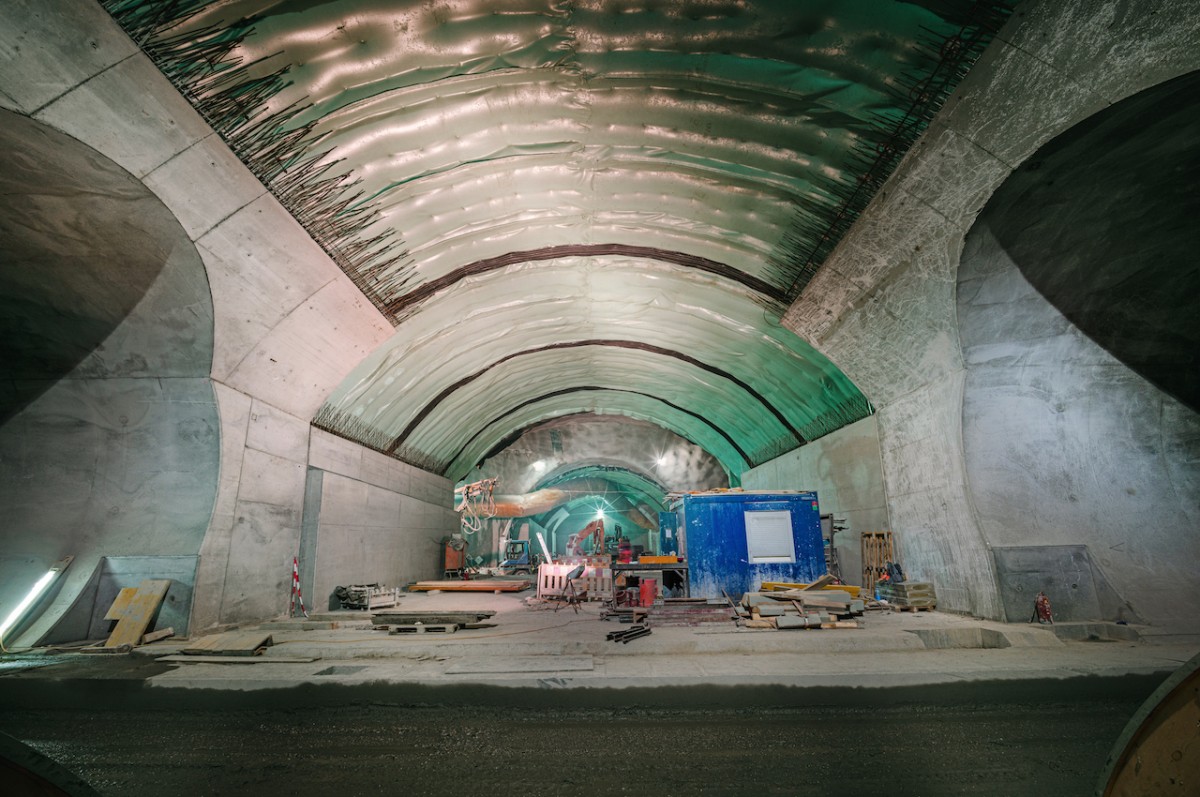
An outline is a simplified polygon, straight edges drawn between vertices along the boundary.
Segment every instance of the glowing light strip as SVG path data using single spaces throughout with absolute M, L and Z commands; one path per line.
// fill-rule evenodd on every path
M 74 557 L 68 556 L 53 565 L 34 585 L 31 590 L 0 625 L 0 641 L 8 630 L 16 625 L 28 610 L 56 578 L 58 574 L 67 568 Z

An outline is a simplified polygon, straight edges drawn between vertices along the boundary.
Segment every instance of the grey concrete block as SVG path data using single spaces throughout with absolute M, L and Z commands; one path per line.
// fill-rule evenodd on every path
M 261 401 L 255 400 L 252 404 L 246 436 L 246 447 L 300 463 L 307 463 L 309 448 L 309 431 L 311 427 L 307 421 L 292 416 Z
M 295 307 L 249 349 L 227 378 L 230 383 L 300 417 L 311 418 L 323 404 L 332 389 L 343 380 L 356 364 L 391 335 L 393 329 L 347 278 L 338 270 L 329 281 Z M 327 260 L 328 268 L 336 270 L 332 262 Z
M 5 106 L 31 114 L 97 74 L 138 52 L 134 44 L 98 3 L 81 0 L 10 0 L 0 6 L 0 93 L 8 98 Z
M 303 463 L 279 457 L 247 447 L 243 458 L 242 475 L 238 498 L 239 513 L 242 503 L 262 504 L 278 508 L 281 512 L 298 514 L 302 503 L 306 468 Z
M 360 479 L 362 475 L 362 462 L 369 450 L 319 429 L 311 430 L 310 440 L 309 465 L 326 471 L 354 479 Z
M 145 56 L 137 54 L 122 61 L 57 99 L 37 112 L 34 117 L 67 133 L 103 153 L 137 177 L 143 177 L 176 155 L 211 133 L 211 129 Z
M 144 182 L 171 209 L 192 240 L 197 240 L 227 217 L 264 194 L 267 190 L 237 158 L 225 143 L 213 132 L 147 174 Z
M 800 617 L 792 615 L 778 616 L 775 621 L 777 629 L 800 629 L 808 627 L 810 621 L 805 617 Z

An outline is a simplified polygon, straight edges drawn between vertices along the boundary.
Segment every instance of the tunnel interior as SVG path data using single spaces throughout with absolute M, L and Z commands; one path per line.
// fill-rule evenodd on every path
M 1180 67 L 1151 86 L 1131 80 L 1108 110 L 1080 105 L 1066 122 L 1029 121 L 1031 147 L 974 172 L 928 152 L 987 132 L 970 113 L 1011 89 L 978 88 L 1002 73 L 990 60 L 975 83 L 973 67 L 985 53 L 1011 52 L 999 29 L 1042 24 L 1003 2 L 666 3 L 304 3 L 111 0 L 79 12 L 101 36 L 91 54 L 55 53 L 87 76 L 58 85 L 10 65 L 4 87 L 4 450 L 10 584 L 29 583 L 48 562 L 83 553 L 31 638 L 39 638 L 83 596 L 102 559 L 138 555 L 194 558 L 192 622 L 205 629 L 279 615 L 295 570 L 318 604 L 342 581 L 408 582 L 439 571 L 442 538 L 461 532 L 454 488 L 493 478 L 507 518 L 548 534 L 553 549 L 602 511 L 653 551 L 660 511 L 689 490 L 811 491 L 851 529 L 840 550 L 851 581 L 861 574 L 859 533 L 895 527 L 917 577 L 942 582 L 946 609 L 1010 620 L 1002 594 L 1037 573 L 1084 574 L 1091 590 L 1078 611 L 1093 618 L 1186 624 L 1191 604 L 1164 605 L 1154 572 L 1193 584 L 1181 552 L 1195 553 L 1196 273 L 1186 232 L 1194 209 L 1196 78 Z M 991 184 L 953 187 L 986 172 Z M 481 533 L 478 557 L 498 554 Z M 969 196 L 958 216 L 945 206 Z

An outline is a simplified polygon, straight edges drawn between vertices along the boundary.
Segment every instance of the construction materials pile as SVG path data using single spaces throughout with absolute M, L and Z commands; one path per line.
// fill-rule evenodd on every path
M 936 608 L 936 595 L 932 583 L 911 581 L 893 582 L 885 580 L 878 583 L 876 587 L 881 600 L 886 601 L 895 611 L 915 611 L 924 610 L 929 611 Z
M 862 616 L 866 604 L 849 591 L 829 585 L 830 577 L 826 576 L 808 585 L 787 585 L 771 584 L 767 591 L 746 593 L 737 609 L 740 624 L 746 628 L 775 629 L 857 628 L 861 625 L 853 618 Z
M 392 612 L 373 614 L 372 621 L 374 630 L 385 630 L 391 635 L 438 633 L 445 634 L 454 633 L 461 630 L 473 630 L 497 627 L 496 624 L 486 621 L 497 613 L 491 610 L 469 611 Z

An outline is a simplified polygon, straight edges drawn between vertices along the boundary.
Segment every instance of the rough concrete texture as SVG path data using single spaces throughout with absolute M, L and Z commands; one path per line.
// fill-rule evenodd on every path
M 1182 0 L 1133 6 L 1114 0 L 1096 3 L 1023 3 L 898 169 L 787 314 L 784 323 L 818 347 L 858 385 L 877 408 L 889 513 L 908 572 L 934 580 L 943 607 L 998 618 L 1001 610 L 987 537 L 977 516 L 962 449 L 964 364 L 958 336 L 955 289 L 963 238 L 981 207 L 1010 172 L 1042 145 L 1101 108 L 1150 85 L 1200 67 L 1200 51 L 1192 3 Z M 1011 503 L 1001 509 L 1011 529 L 1025 513 L 1040 511 L 1041 506 Z M 1072 460 L 1081 473 L 1092 465 L 1085 459 Z M 1057 494 L 1046 499 L 1056 504 L 1069 499 Z M 1022 437 L 1026 430 L 1008 428 L 1008 432 Z M 1162 563 L 1145 559 L 1148 570 Z M 1176 537 L 1176 548 L 1191 544 Z
M 886 505 L 877 420 L 873 415 L 839 430 L 743 474 L 742 485 L 746 490 L 809 490 L 817 492 L 821 514 L 833 514 L 837 520 L 846 520 L 847 530 L 834 535 L 843 579 L 856 584 L 862 572 L 860 537 L 861 532 L 890 529 Z
M 980 224 L 971 233 L 960 270 L 959 311 L 967 369 L 963 413 L 965 462 L 980 528 L 991 546 L 1087 545 L 1094 567 L 1099 567 L 1134 614 L 1167 625 L 1195 625 L 1196 602 L 1186 597 L 1200 592 L 1200 576 L 1193 565 L 1200 560 L 1200 543 L 1194 532 L 1200 522 L 1200 417 L 1147 381 L 1087 337 L 1031 286 L 988 228 Z
M 610 465 L 629 469 L 670 491 L 699 490 L 730 486 L 728 476 L 715 457 L 681 437 L 654 424 L 616 416 L 575 416 L 538 425 L 486 460 L 465 478 L 466 482 L 492 477 L 499 478 L 497 491 L 506 494 L 526 494 L 557 476 L 586 465 Z

